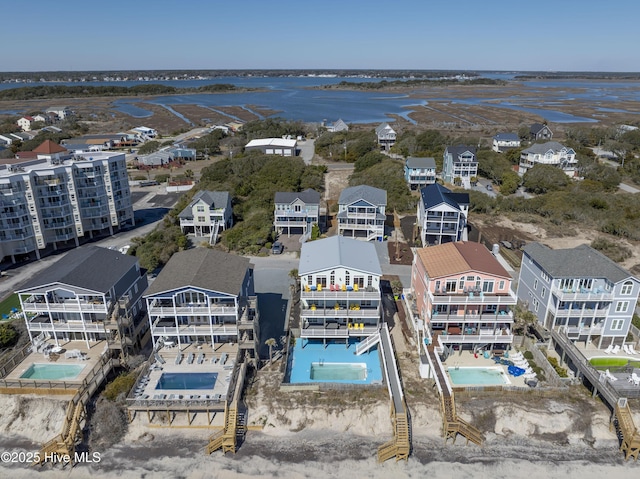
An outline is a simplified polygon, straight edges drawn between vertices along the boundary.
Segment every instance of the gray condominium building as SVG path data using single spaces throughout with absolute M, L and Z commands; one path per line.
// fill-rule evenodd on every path
M 5 160 L 0 161 L 0 258 L 9 258 L 15 263 L 16 256 L 34 253 L 39 260 L 42 250 L 79 245 L 79 240 L 97 235 L 112 234 L 125 225 L 134 225 L 134 218 L 124 154 L 112 152 L 92 152 L 72 155 L 64 148 L 48 140 L 24 158 Z

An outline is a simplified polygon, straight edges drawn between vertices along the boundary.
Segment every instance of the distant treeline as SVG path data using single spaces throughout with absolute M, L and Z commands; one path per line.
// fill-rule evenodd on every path
M 537 72 L 533 73 L 520 74 L 513 77 L 516 80 L 532 80 L 536 79 L 553 80 L 636 80 L 634 81 L 640 80 L 640 73 L 624 72 L 570 72 L 554 73 Z
M 360 82 L 342 81 L 334 85 L 326 85 L 322 87 L 326 89 L 337 88 L 351 88 L 372 90 L 376 90 L 397 87 L 416 87 L 449 84 L 480 85 L 505 85 L 506 81 L 486 78 L 467 78 L 462 79 L 456 78 L 413 79 L 405 80 L 382 80 L 378 82 Z
M 54 85 L 24 87 L 0 91 L 0 100 L 27 100 L 45 98 L 61 98 L 127 96 L 167 95 L 172 94 L 219 92 L 235 91 L 237 87 L 232 84 L 215 84 L 192 88 L 180 88 L 159 84 L 144 84 L 129 87 L 117 86 L 76 86 Z

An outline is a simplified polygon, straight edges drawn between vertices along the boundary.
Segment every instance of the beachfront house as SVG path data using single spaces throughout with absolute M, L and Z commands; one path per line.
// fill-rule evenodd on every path
M 430 157 L 408 157 L 405 162 L 404 171 L 405 180 L 411 190 L 418 190 L 436 182 L 436 166 L 435 159 Z
M 341 193 L 338 202 L 338 234 L 368 240 L 377 240 L 382 241 L 384 237 L 384 224 L 386 217 L 385 211 L 387 200 L 387 191 L 366 185 L 360 185 L 344 189 Z
M 374 245 L 339 236 L 333 236 L 328 238 L 302 244 L 298 271 L 301 290 L 300 297 L 301 338 L 325 341 L 335 339 L 359 338 L 375 334 L 379 329 L 382 317 L 380 280 L 382 271 Z
M 145 141 L 149 140 L 154 139 L 158 136 L 158 132 L 155 129 L 143 126 L 135 127 L 130 130 L 136 134 L 140 141 Z
M 443 178 L 445 182 L 458 185 L 468 189 L 471 185 L 471 178 L 477 176 L 478 162 L 476 156 L 476 148 L 463 145 L 447 146 L 444 153 L 443 160 Z
M 196 350 L 199 346 L 209 354 L 221 346 L 238 344 L 237 348 L 255 358 L 258 338 L 257 301 L 254 295 L 253 282 L 253 266 L 247 258 L 207 248 L 196 248 L 175 253 L 145 293 L 144 297 L 147 307 L 153 347 L 177 345 L 180 351 L 189 348 Z
M 33 117 L 29 116 L 23 116 L 17 120 L 17 124 L 19 128 L 20 127 L 22 131 L 31 131 L 32 127 L 32 124 L 36 122 L 36 121 Z
M 339 119 L 335 122 L 330 124 L 324 124 L 328 132 L 332 132 L 347 131 L 349 130 L 349 126 L 341 119 Z
M 308 189 L 301 192 L 276 192 L 274 203 L 274 227 L 279 234 L 286 231 L 289 236 L 293 230 L 294 234 L 302 234 L 304 238 L 310 237 L 313 224 L 318 224 L 319 218 L 320 194 L 316 191 L 312 189 Z
M 22 159 L 0 159 L 0 257 L 10 257 L 14 263 L 17 256 L 34 252 L 39 260 L 41 251 L 47 249 L 54 250 L 62 247 L 79 246 L 81 238 L 92 239 L 94 235 L 113 234 L 120 228 L 132 225 L 134 219 L 124 154 L 100 152 L 73 155 L 63 147 L 47 140 Z
M 550 129 L 546 124 L 535 123 L 530 126 L 529 136 L 532 141 L 545 140 L 551 140 L 553 136 L 553 133 Z
M 75 249 L 28 281 L 17 292 L 30 340 L 35 346 L 49 339 L 57 347 L 63 347 L 68 341 L 83 341 L 88 349 L 100 341 L 107 341 L 110 348 L 120 349 L 125 354 L 138 354 L 148 340 L 148 326 L 145 313 L 146 308 L 141 296 L 148 286 L 146 272 L 140 268 L 137 258 L 117 251 L 91 245 Z
M 245 145 L 245 152 L 258 151 L 266 154 L 279 155 L 289 157 L 295 156 L 298 154 L 297 145 L 297 141 L 294 139 L 280 138 L 266 138 L 262 139 L 254 139 Z
M 45 110 L 45 114 L 55 115 L 56 120 L 63 120 L 68 118 L 74 115 L 74 112 L 67 106 L 51 106 Z
M 425 246 L 467 240 L 467 220 L 470 201 L 468 193 L 455 193 L 440 184 L 436 183 L 421 189 L 421 197 L 417 209 L 417 222 L 420 232 L 421 244 Z
M 517 296 L 519 301 L 536 315 L 538 322 L 550 330 L 558 330 L 572 340 L 592 343 L 600 348 L 615 344 L 622 345 L 628 334 L 640 291 L 640 280 L 598 251 L 585 244 L 569 249 L 552 249 L 535 241 L 525 246 L 518 282 Z
M 429 338 L 437 344 L 451 346 L 455 349 L 486 350 L 507 350 L 513 341 L 513 308 L 517 301 L 511 287 L 511 276 L 482 243 L 456 242 L 416 250 L 411 272 L 411 290 L 423 329 L 421 336 Z
M 516 133 L 499 133 L 493 137 L 492 147 L 493 151 L 497 152 L 502 153 L 511 149 L 518 148 L 521 146 L 521 141 L 519 137 Z
M 184 234 L 192 234 L 196 237 L 208 237 L 210 244 L 216 244 L 220 232 L 225 230 L 233 226 L 233 220 L 231 200 L 229 192 L 208 191 L 204 190 L 196 193 L 190 203 L 178 214 L 181 229 Z
M 383 150 L 389 151 L 391 147 L 395 144 L 397 135 L 395 131 L 388 123 L 383 123 L 375 128 L 375 132 L 379 148 Z
M 570 177 L 575 177 L 577 170 L 577 165 L 578 161 L 574 150 L 559 143 L 553 142 L 537 143 L 521 151 L 518 173 L 523 176 L 527 171 L 537 164 L 544 164 L 558 167 Z

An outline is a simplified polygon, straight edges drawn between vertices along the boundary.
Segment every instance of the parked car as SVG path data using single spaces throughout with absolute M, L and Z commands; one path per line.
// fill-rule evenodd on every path
M 279 242 L 277 241 L 273 243 L 272 248 L 272 254 L 280 254 L 283 252 L 284 248 L 284 246 Z
M 486 189 L 489 191 L 493 191 L 493 188 L 491 184 L 487 184 L 489 185 L 486 185 Z

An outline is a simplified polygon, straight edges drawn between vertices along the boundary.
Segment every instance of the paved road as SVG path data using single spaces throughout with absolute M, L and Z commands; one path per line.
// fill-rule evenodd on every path
M 640 189 L 624 183 L 620 183 L 618 188 L 626 192 L 636 194 L 636 193 L 640 193 Z

